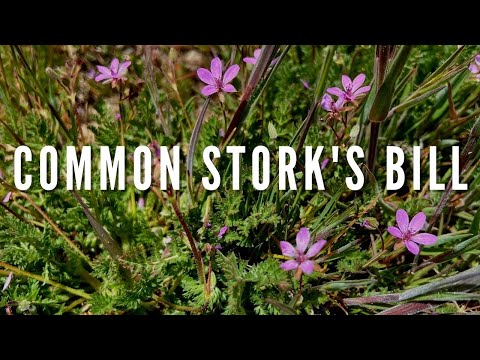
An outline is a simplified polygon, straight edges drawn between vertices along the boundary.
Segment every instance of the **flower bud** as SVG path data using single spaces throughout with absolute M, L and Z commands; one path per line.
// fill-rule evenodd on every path
M 368 217 L 368 218 L 364 218 L 361 224 L 359 225 L 369 230 L 376 230 L 378 227 L 379 223 L 376 218 Z

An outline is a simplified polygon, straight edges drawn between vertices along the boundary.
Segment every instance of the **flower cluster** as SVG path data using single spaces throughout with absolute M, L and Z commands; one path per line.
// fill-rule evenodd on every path
M 346 75 L 342 75 L 342 80 L 343 90 L 337 87 L 328 88 L 322 99 L 321 104 L 322 108 L 327 111 L 334 115 L 338 115 L 346 103 L 350 102 L 354 103 L 358 97 L 369 92 L 370 90 L 370 86 L 362 86 L 364 83 L 366 78 L 365 74 L 360 74 L 355 77 L 356 78 L 352 81 L 350 77 Z M 337 96 L 337 100 L 334 100 L 331 95 Z
M 476 54 L 475 60 L 470 64 L 469 68 L 468 68 L 471 73 L 475 75 L 476 79 L 480 80 L 480 54 L 478 54 L 477 56 Z
M 411 221 L 406 210 L 400 209 L 396 213 L 396 218 L 397 226 L 391 226 L 386 230 L 398 240 L 394 248 L 405 246 L 413 255 L 418 255 L 420 251 L 419 244 L 424 245 L 433 245 L 437 240 L 437 236 L 427 233 L 420 233 L 421 229 L 425 226 L 426 221 L 426 217 L 424 213 L 420 212 L 413 217 Z M 306 274 L 311 274 L 314 270 L 316 266 L 312 259 L 319 253 L 326 244 L 326 240 L 322 239 L 316 242 L 306 251 L 310 242 L 310 233 L 308 228 L 303 227 L 298 232 L 296 238 L 296 247 L 285 241 L 280 241 L 280 248 L 283 256 L 291 258 L 279 266 L 286 271 L 296 270 Z M 366 218 L 360 225 L 370 230 L 378 229 L 378 220 L 371 218 Z

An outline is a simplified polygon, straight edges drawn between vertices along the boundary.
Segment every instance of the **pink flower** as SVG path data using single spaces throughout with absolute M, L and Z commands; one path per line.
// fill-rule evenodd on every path
M 247 57 L 243 58 L 243 61 L 246 63 L 252 64 L 256 64 L 257 61 L 261 53 L 261 49 L 259 48 L 258 48 L 254 50 L 254 56 L 252 57 Z
M 409 217 L 406 211 L 400 208 L 396 213 L 397 226 L 390 226 L 387 230 L 390 234 L 399 239 L 406 247 L 409 251 L 415 255 L 419 254 L 419 248 L 418 244 L 427 245 L 434 244 L 437 240 L 437 236 L 427 233 L 419 233 L 426 221 L 426 217 L 424 213 L 420 212 L 413 217 L 411 221 L 409 221 Z
M 479 54 L 475 57 L 475 61 L 471 63 L 468 69 L 472 74 L 476 75 L 476 78 L 480 80 L 480 54 Z
M 229 227 L 225 226 L 221 228 L 218 234 L 218 238 L 222 238 L 228 230 L 228 228 Z
M 2 203 L 6 203 L 10 201 L 12 196 L 12 192 L 7 192 L 6 196 L 3 198 Z
M 320 240 L 313 244 L 305 254 L 310 241 L 310 233 L 308 228 L 302 227 L 297 234 L 296 239 L 296 248 L 288 242 L 284 241 L 280 241 L 280 247 L 283 255 L 293 258 L 281 264 L 281 268 L 287 271 L 294 270 L 299 267 L 305 274 L 311 274 L 314 269 L 314 262 L 310 259 L 317 255 L 326 244 L 326 240 Z
M 344 96 L 340 96 L 335 102 L 333 99 L 329 94 L 324 94 L 321 103 L 322 108 L 327 111 L 336 114 L 338 114 L 343 106 L 345 102 Z
M 160 158 L 160 152 L 161 154 L 160 147 L 160 146 L 157 140 L 153 140 L 153 142 L 148 145 L 150 149 L 154 151 L 155 155 L 156 158 Z
M 114 58 L 111 63 L 109 68 L 99 65 L 98 64 L 97 68 L 100 73 L 95 77 L 95 81 L 98 82 L 102 81 L 105 84 L 112 82 L 112 85 L 115 86 L 119 82 L 125 80 L 124 76 L 126 72 L 128 67 L 131 65 L 131 61 L 127 61 L 120 63 L 118 59 Z
M 328 164 L 330 160 L 331 159 L 327 158 L 323 160 L 321 164 L 321 170 L 325 169 L 325 168 Z
M 140 197 L 137 202 L 137 205 L 139 209 L 143 209 L 145 206 L 145 199 L 142 197 Z
M 361 87 L 365 81 L 365 74 L 361 73 L 353 81 L 346 75 L 342 75 L 342 82 L 344 89 L 344 91 L 337 87 L 327 89 L 327 92 L 331 94 L 339 97 L 343 96 L 347 102 L 349 101 L 353 101 L 359 96 L 370 91 L 370 86 L 365 86 Z
M 310 90 L 311 89 L 310 85 L 307 81 L 303 80 L 300 80 L 304 87 L 305 88 Z
M 236 64 L 231 66 L 227 69 L 223 75 L 222 74 L 223 67 L 222 62 L 217 56 L 211 62 L 210 71 L 204 68 L 200 68 L 197 70 L 197 74 L 201 81 L 207 84 L 201 91 L 204 96 L 209 96 L 215 93 L 220 92 L 224 92 L 231 93 L 237 91 L 234 86 L 229 83 L 235 78 L 239 71 L 240 67 Z

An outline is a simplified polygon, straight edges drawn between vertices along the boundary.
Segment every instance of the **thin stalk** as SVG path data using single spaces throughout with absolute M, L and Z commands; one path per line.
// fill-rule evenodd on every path
M 47 279 L 39 275 L 34 274 L 20 269 L 14 266 L 8 264 L 4 262 L 0 261 L 0 266 L 1 266 L 11 271 L 16 275 L 27 277 L 31 278 L 58 288 L 68 292 L 74 295 L 79 296 L 85 299 L 91 299 L 91 295 L 88 294 L 81 290 L 74 289 L 65 285 L 61 284 L 49 279 Z
M 207 282 L 204 269 L 203 259 L 199 250 L 196 242 L 179 208 L 173 195 L 173 190 L 170 188 L 167 192 L 169 200 L 180 223 L 184 231 L 189 242 L 189 244 L 193 254 L 199 278 L 202 283 L 204 287 L 204 293 L 207 301 L 209 297 L 209 290 L 207 287 Z M 151 187 L 151 190 L 161 199 L 161 195 L 158 189 Z

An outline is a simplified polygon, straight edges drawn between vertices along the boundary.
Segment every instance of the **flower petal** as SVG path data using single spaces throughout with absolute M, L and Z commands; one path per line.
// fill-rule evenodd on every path
M 298 262 L 294 260 L 288 260 L 280 265 L 280 267 L 284 270 L 288 271 L 296 269 L 298 266 Z
M 12 196 L 12 192 L 10 190 L 5 196 L 2 201 L 2 203 L 6 203 L 10 201 Z
M 408 230 L 412 233 L 415 233 L 421 230 L 425 223 L 426 219 L 426 217 L 424 213 L 423 212 L 419 212 L 413 217 L 409 224 Z
M 228 230 L 228 226 L 223 226 L 220 230 L 218 234 L 218 238 L 222 238 Z
M 328 158 L 324 159 L 321 163 L 321 170 L 325 169 L 325 168 L 328 164 L 330 160 L 331 159 Z
M 343 106 L 345 102 L 345 99 L 343 95 L 341 95 L 337 100 L 335 103 L 335 108 L 336 110 L 340 110 Z
M 252 64 L 256 64 L 256 59 L 252 57 L 247 57 L 243 58 L 243 61 L 246 63 Z
M 261 53 L 261 48 L 257 48 L 259 49 L 255 49 L 254 52 L 254 57 L 256 61 L 259 57 Z
M 108 74 L 100 74 L 95 77 L 95 81 L 98 82 L 103 81 L 103 80 L 112 78 L 112 76 Z
M 344 91 L 337 87 L 331 87 L 333 88 L 329 88 L 328 87 L 327 92 L 333 95 L 339 96 L 343 96 L 344 95 Z
M 131 61 L 125 61 L 120 64 L 118 70 L 118 74 L 119 76 L 126 72 L 127 68 L 131 65 Z
M 322 108 L 326 111 L 332 111 L 332 104 L 333 100 L 331 96 L 330 95 L 326 93 L 322 98 L 321 104 Z
M 296 239 L 297 251 L 302 254 L 304 254 L 306 249 L 307 248 L 310 241 L 310 233 L 308 228 L 304 227 L 302 227 L 297 234 Z
M 110 68 L 110 70 L 114 73 L 118 73 L 119 64 L 119 60 L 116 58 L 114 58 L 111 63 Z
M 322 239 L 318 241 L 311 246 L 305 255 L 306 258 L 311 258 L 317 255 L 325 245 L 326 244 L 326 240 Z
M 369 92 L 371 88 L 370 86 L 366 86 L 362 87 L 355 91 L 354 94 L 356 96 L 361 95 L 361 94 Z
M 480 68 L 474 63 L 471 63 L 468 68 L 469 70 L 472 74 L 476 74 L 480 72 Z
M 396 213 L 396 219 L 398 227 L 402 233 L 406 233 L 408 231 L 409 223 L 409 217 L 407 212 L 403 209 L 399 209 Z
M 412 254 L 417 255 L 418 255 L 420 250 L 418 245 L 415 242 L 411 241 L 405 241 L 405 245 L 406 247 Z
M 475 61 L 478 66 L 480 66 L 480 54 L 478 54 L 477 56 L 476 54 Z
M 229 93 L 237 92 L 236 88 L 232 85 L 231 84 L 227 84 L 222 87 L 222 91 Z
M 209 96 L 217 92 L 218 92 L 218 88 L 212 85 L 206 85 L 201 91 L 204 96 Z
M 347 88 L 352 87 L 352 80 L 346 75 L 342 75 L 342 84 L 345 90 L 347 90 Z
M 309 89 L 311 89 L 310 85 L 307 81 L 300 79 L 302 80 L 300 80 L 302 84 L 304 87 L 304 88 Z
M 402 239 L 403 237 L 403 235 L 400 229 L 394 226 L 391 226 L 387 228 L 387 231 L 392 235 L 397 238 Z
M 211 62 L 211 72 L 214 78 L 220 79 L 222 76 L 222 72 L 223 68 L 222 61 L 217 57 L 215 57 Z
M 197 74 L 200 79 L 200 80 L 209 85 L 215 85 L 215 80 L 211 72 L 208 70 L 204 68 L 200 68 L 197 70 Z
M 5 281 L 4 285 L 2 289 L 2 292 L 6 290 L 9 286 L 13 278 L 13 272 L 10 272 L 8 276 Z
M 98 65 L 96 66 L 99 72 L 103 74 L 110 75 L 111 75 L 111 73 L 110 69 L 104 66 Z
M 291 257 L 295 258 L 297 255 L 297 253 L 295 249 L 291 243 L 284 241 L 280 241 L 280 246 L 282 253 L 282 255 Z
M 240 69 L 240 66 L 235 64 L 235 65 L 230 66 L 226 71 L 223 77 L 223 83 L 224 85 L 230 83 L 237 75 Z
M 434 244 L 437 240 L 437 236 L 432 234 L 426 233 L 415 234 L 411 239 L 411 241 L 424 245 L 430 245 Z
M 365 78 L 366 78 L 365 74 L 361 73 L 362 74 L 357 75 L 353 81 L 352 84 L 352 92 L 356 92 L 356 90 L 360 88 L 363 83 L 365 82 Z
M 314 262 L 311 260 L 304 260 L 300 265 L 300 267 L 304 273 L 308 274 L 308 275 L 312 273 L 314 269 Z

